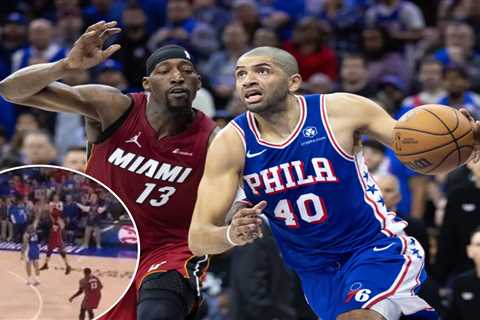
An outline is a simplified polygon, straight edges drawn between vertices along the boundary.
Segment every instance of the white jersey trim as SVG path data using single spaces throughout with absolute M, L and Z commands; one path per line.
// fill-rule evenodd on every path
M 246 145 L 245 134 L 241 127 L 234 121 L 231 121 L 230 124 L 234 130 L 238 135 L 243 145 L 245 153 L 246 151 Z
M 350 161 L 354 161 L 354 156 L 345 151 L 336 140 L 334 136 L 332 128 L 328 118 L 326 107 L 325 95 L 324 94 L 319 97 L 320 101 L 321 116 L 323 125 L 326 130 L 328 138 L 329 138 L 331 144 L 340 156 L 344 158 L 345 160 Z
M 254 114 L 248 110 L 246 113 L 246 117 L 248 121 L 248 125 L 250 129 L 253 133 L 256 140 L 258 144 L 268 147 L 279 149 L 283 149 L 290 145 L 297 137 L 301 131 L 306 121 L 307 115 L 307 107 L 305 97 L 296 95 L 300 111 L 300 115 L 299 119 L 295 128 L 286 140 L 281 143 L 272 143 L 262 139 L 259 131 L 255 121 Z
M 427 309 L 431 309 L 431 306 L 425 301 L 414 293 L 414 289 L 418 286 L 420 275 L 423 269 L 425 252 L 416 239 L 409 237 L 402 236 L 398 237 L 402 242 L 404 250 L 402 252 L 405 262 L 396 278 L 390 288 L 378 294 L 362 305 L 362 308 L 375 310 L 385 308 L 384 303 L 383 306 L 381 301 L 388 300 L 393 304 L 395 308 L 400 309 L 403 314 L 408 315 Z M 378 311 L 383 314 L 381 310 Z

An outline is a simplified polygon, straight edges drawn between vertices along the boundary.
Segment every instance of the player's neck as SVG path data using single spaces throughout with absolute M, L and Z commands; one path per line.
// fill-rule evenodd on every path
M 300 120 L 300 112 L 299 101 L 295 95 L 287 95 L 287 96 L 282 105 L 275 106 L 275 111 L 264 112 L 257 114 L 255 118 L 257 122 L 259 130 L 263 138 L 269 140 L 283 139 L 288 138 L 293 131 Z
M 147 120 L 155 131 L 157 132 L 157 138 L 160 139 L 164 137 L 169 136 L 175 135 L 180 133 L 188 128 L 194 120 L 195 116 L 193 109 L 187 113 L 172 113 L 167 107 L 163 107 L 158 105 L 154 101 L 150 100 L 147 104 L 146 113 Z

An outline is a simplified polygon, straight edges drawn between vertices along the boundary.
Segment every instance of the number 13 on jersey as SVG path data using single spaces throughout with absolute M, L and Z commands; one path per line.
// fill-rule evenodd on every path
M 277 204 L 274 210 L 274 214 L 276 218 L 284 220 L 286 225 L 291 228 L 298 228 L 301 226 L 298 222 L 298 216 L 307 223 L 318 224 L 322 223 L 326 220 L 328 216 L 323 200 L 312 192 L 300 195 L 293 205 L 291 199 L 281 199 Z
M 169 200 L 171 196 L 175 193 L 176 189 L 175 187 L 168 186 L 164 187 L 157 188 L 159 195 L 152 195 L 148 202 L 151 206 L 158 207 L 165 205 Z M 158 184 L 152 183 L 145 183 L 145 188 L 136 200 L 136 203 L 143 204 L 156 188 Z

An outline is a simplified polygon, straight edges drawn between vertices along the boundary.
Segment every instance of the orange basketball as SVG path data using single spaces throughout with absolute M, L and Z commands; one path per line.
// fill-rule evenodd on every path
M 456 109 L 447 106 L 430 104 L 417 107 L 404 114 L 399 120 L 395 126 L 394 131 L 394 150 L 399 160 L 409 168 L 419 173 L 432 175 L 435 174 L 448 172 L 465 163 L 470 156 L 473 150 L 474 138 L 472 125 L 468 119 Z

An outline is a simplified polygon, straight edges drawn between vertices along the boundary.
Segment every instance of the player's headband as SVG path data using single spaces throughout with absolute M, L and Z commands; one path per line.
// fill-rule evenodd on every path
M 156 65 L 161 62 L 170 59 L 184 59 L 189 61 L 193 63 L 192 59 L 189 53 L 183 47 L 176 45 L 167 45 L 161 47 L 152 53 L 147 60 L 146 65 L 147 76 L 154 70 Z

